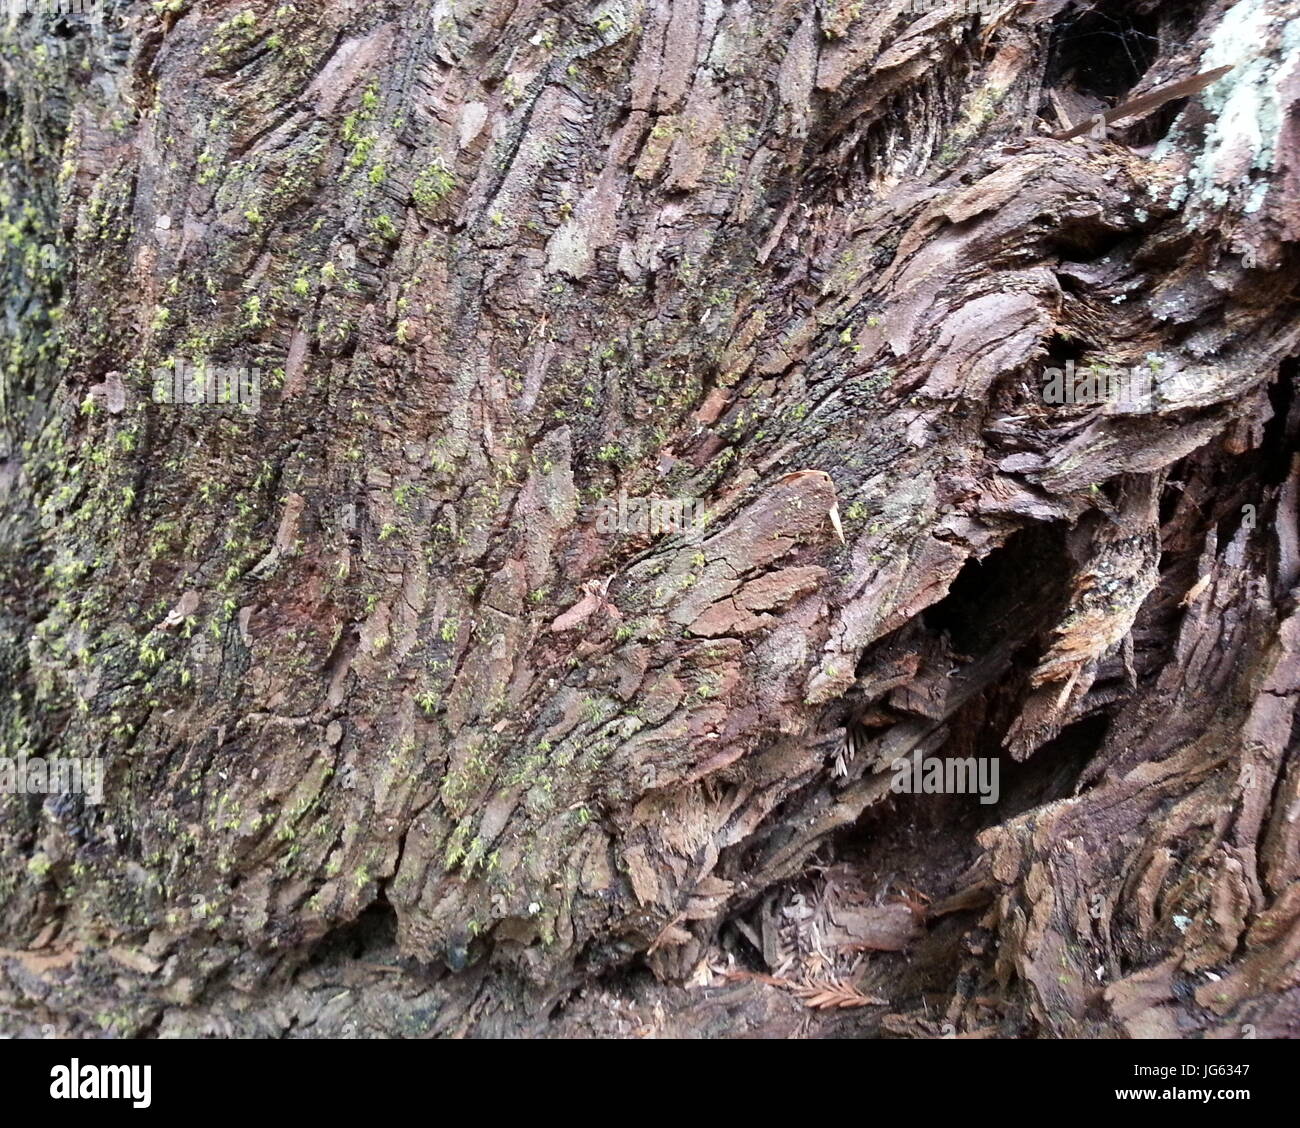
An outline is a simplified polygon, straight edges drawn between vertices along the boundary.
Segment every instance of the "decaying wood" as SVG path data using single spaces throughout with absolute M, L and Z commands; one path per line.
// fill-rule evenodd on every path
M 956 5 L 916 14 L 905 0 L 613 0 L 599 4 L 184 0 L 178 7 L 124 2 L 59 34 L 36 15 L 14 19 L 0 37 L 0 201 L 6 346 L 0 439 L 1 754 L 104 757 L 105 799 L 0 795 L 0 1019 L 7 1030 L 175 1034 L 798 1034 L 841 1025 L 898 1036 L 1239 1035 L 1300 1033 L 1300 766 L 1294 720 L 1300 677 L 1296 266 L 1300 229 L 1294 0 Z M 153 369 L 178 359 L 257 368 L 257 412 L 152 403 Z M 897 795 L 889 766 L 914 755 L 1000 757 L 1003 797 Z M 1068 361 L 1151 371 L 1156 394 L 1141 406 L 1044 403 L 1043 371 Z M 700 501 L 704 527 L 601 532 L 597 507 L 617 496 Z M 1151 146 L 1049 135 L 1073 106 L 1142 112 Z M 1074 35 L 1096 8 L 1119 29 L 1104 67 Z

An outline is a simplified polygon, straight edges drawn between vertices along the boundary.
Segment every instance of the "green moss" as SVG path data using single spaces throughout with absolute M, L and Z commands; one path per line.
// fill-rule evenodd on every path
M 440 161 L 436 161 L 419 174 L 412 187 L 412 196 L 418 210 L 429 214 L 454 188 L 454 178 Z
M 371 229 L 377 236 L 386 241 L 393 242 L 397 240 L 398 235 L 397 230 L 392 220 L 386 215 L 380 215 L 371 220 Z

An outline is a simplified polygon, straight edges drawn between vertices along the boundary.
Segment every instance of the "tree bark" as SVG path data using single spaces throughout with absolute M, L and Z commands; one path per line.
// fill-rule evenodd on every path
M 1295 271 L 1300 224 L 1298 4 L 1291 0 L 911 4 L 910 0 L 608 0 L 604 4 L 180 0 L 106 4 L 95 15 L 11 14 L 1 41 L 4 253 L 2 756 L 103 759 L 104 797 L 0 794 L 0 1020 L 11 1031 L 251 1035 L 645 1033 L 1263 1037 L 1300 1033 L 1300 763 L 1294 722 L 1300 663 Z M 997 763 L 998 798 L 899 793 L 897 763 L 916 755 Z M 160 404 L 157 370 L 206 364 L 258 373 L 258 404 Z M 1142 372 L 1152 392 L 1139 403 L 1046 403 L 1045 370 Z M 623 498 L 700 502 L 708 521 L 655 535 Z M 1055 137 L 1127 100 L 1138 112 L 1064 141 Z

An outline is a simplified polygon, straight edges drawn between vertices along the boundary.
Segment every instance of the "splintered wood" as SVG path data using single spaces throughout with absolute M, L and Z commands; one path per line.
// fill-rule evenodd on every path
M 903 951 L 921 936 L 927 908 L 916 900 L 865 888 L 859 867 L 842 863 L 788 889 L 785 894 L 769 897 L 757 911 L 756 928 L 739 917 L 735 922 L 742 935 L 761 953 L 769 973 L 753 972 L 731 966 L 719 966 L 716 974 L 724 980 L 750 980 L 789 991 L 811 1009 L 840 1009 L 888 1004 L 886 999 L 863 992 L 857 985 L 866 969 L 865 958 L 867 953 Z

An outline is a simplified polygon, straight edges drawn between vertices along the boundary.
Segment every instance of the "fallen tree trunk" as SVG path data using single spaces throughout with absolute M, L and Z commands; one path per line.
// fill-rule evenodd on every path
M 110 3 L 98 17 L 12 16 L 3 42 L 4 382 L 3 755 L 103 761 L 104 797 L 0 795 L 0 1000 L 9 1027 L 122 1033 L 805 1033 L 1272 1036 L 1296 1032 L 1300 943 L 1296 461 L 1297 61 L 1295 3 L 721 3 L 485 4 Z M 926 791 L 925 757 L 987 771 L 981 795 Z M 173 403 L 205 363 L 237 404 Z M 1140 395 L 1091 394 L 1118 371 Z

